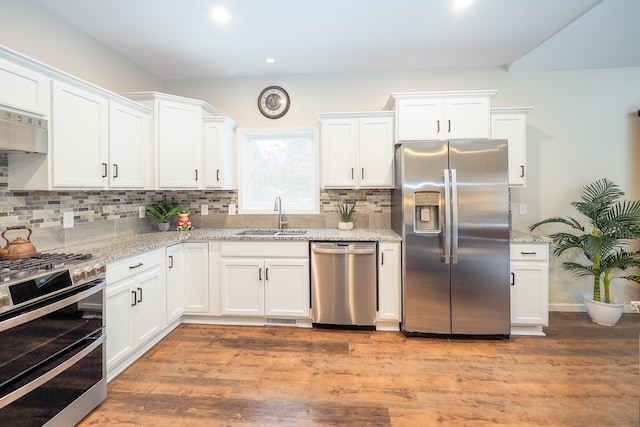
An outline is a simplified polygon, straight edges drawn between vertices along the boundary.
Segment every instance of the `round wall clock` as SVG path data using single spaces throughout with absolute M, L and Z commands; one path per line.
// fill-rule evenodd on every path
M 272 119 L 280 118 L 286 114 L 290 105 L 290 99 L 288 94 L 282 87 L 276 86 L 268 86 L 259 95 L 257 104 L 260 111 L 265 117 Z

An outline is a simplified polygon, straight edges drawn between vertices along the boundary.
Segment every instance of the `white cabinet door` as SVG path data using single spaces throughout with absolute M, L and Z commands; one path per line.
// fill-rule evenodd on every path
M 398 141 L 490 138 L 490 99 L 496 91 L 467 91 L 465 92 L 437 92 L 403 93 L 393 94 L 396 112 L 396 136 Z
M 452 97 L 450 98 L 445 98 L 446 134 L 446 139 L 463 139 L 486 138 L 490 138 L 490 102 L 489 97 Z
M 132 290 L 132 280 L 127 280 L 119 283 L 107 286 L 106 291 L 106 310 L 105 317 L 107 338 L 106 343 L 106 359 L 107 369 L 111 368 L 127 357 L 135 349 L 134 320 L 134 313 L 133 306 L 136 295 Z
M 166 252 L 167 259 L 166 262 L 166 323 L 169 324 L 180 318 L 184 310 L 184 272 L 185 274 L 183 244 L 178 244 L 167 247 Z
M 359 119 L 359 156 L 358 185 L 361 187 L 376 188 L 389 187 L 393 186 L 393 162 L 394 158 L 393 135 L 393 117 L 388 117 L 372 118 Z
M 108 101 L 100 96 L 61 82 L 53 81 L 51 132 L 52 149 L 49 155 L 52 156 L 52 183 L 55 188 L 94 188 L 99 189 L 106 188 L 108 181 L 107 177 L 108 171 Z
M 545 306 L 544 302 L 545 298 L 545 278 L 548 266 L 544 263 L 516 262 L 511 262 L 511 270 L 514 276 L 511 291 L 511 305 L 512 309 L 511 324 L 518 324 L 531 325 L 538 324 L 543 325 L 547 324 L 547 320 L 548 311 Z
M 401 321 L 401 248 L 400 243 L 394 242 L 382 242 L 379 244 L 378 271 L 378 319 L 382 320 Z
M 133 290 L 135 294 L 136 300 L 134 308 L 135 328 L 135 342 L 137 347 L 150 339 L 160 331 L 164 324 L 163 300 L 164 300 L 162 293 L 165 289 L 161 285 L 162 274 L 158 266 L 136 277 Z
M 397 140 L 402 141 L 425 140 L 433 140 L 442 139 L 444 134 L 445 126 L 443 122 L 444 114 L 444 100 L 440 98 L 427 97 L 420 99 L 407 99 L 398 101 L 396 106 L 397 128 Z
M 213 117 L 203 119 L 204 124 L 203 147 L 204 159 L 203 170 L 205 187 L 210 188 L 230 190 L 235 188 L 234 171 L 233 167 L 234 163 L 233 137 L 236 126 L 235 122 L 227 117 Z
M 135 109 L 112 101 L 109 105 L 109 162 L 110 166 L 109 181 L 109 188 L 136 189 L 148 188 L 148 165 L 151 153 L 150 146 L 150 113 Z
M 310 313 L 309 263 L 308 259 L 265 259 L 265 316 L 280 317 L 308 318 Z
M 221 313 L 225 315 L 242 316 L 264 316 L 264 263 L 263 259 L 244 258 L 242 259 L 228 259 L 223 258 L 221 261 Z
M 208 263 L 208 243 L 202 242 L 183 243 L 183 252 L 185 269 L 184 273 L 185 305 L 185 313 L 205 313 L 209 312 L 209 283 L 208 278 L 209 274 Z
M 322 154 L 321 158 L 322 184 L 323 188 L 387 188 L 393 186 L 393 158 L 394 154 L 393 143 L 394 122 L 393 113 L 387 112 L 363 113 L 322 113 L 318 114 L 321 124 L 321 138 Z
M 548 274 L 549 265 L 548 258 L 548 244 L 524 244 L 512 243 L 510 248 L 511 254 L 511 312 L 512 334 L 517 334 L 519 330 L 543 336 L 542 327 L 548 325 L 548 289 L 549 283 Z M 517 327 L 525 327 L 520 329 Z
M 533 110 L 530 108 L 491 109 L 491 137 L 495 139 L 508 139 L 508 145 L 509 185 L 513 187 L 526 187 L 526 116 L 527 112 Z
M 48 116 L 50 112 L 50 78 L 39 73 L 4 59 L 0 59 L 0 105 L 6 106 L 38 114 L 44 116 Z
M 322 121 L 321 130 L 322 157 L 321 161 L 322 165 L 322 177 L 323 187 L 332 188 L 352 188 L 356 185 L 356 180 L 358 132 L 358 120 L 352 119 L 333 119 Z
M 178 189 L 198 189 L 201 178 L 200 173 L 202 113 L 198 106 L 160 99 L 157 103 L 157 121 L 156 125 L 158 144 L 158 182 L 159 188 Z

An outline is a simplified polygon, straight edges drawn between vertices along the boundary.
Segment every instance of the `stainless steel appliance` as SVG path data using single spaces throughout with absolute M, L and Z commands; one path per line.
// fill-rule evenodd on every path
M 39 254 L 32 258 L 0 262 L 0 426 L 73 426 L 106 398 L 105 357 L 105 338 L 103 312 L 105 293 L 105 278 L 106 268 L 103 262 L 87 255 Z
M 311 242 L 311 290 L 312 324 L 317 327 L 345 327 L 363 329 L 374 329 L 377 309 L 377 242 Z
M 507 140 L 451 140 L 408 142 L 397 145 L 395 155 L 395 187 L 392 193 L 392 229 L 402 236 L 403 306 L 402 329 L 405 334 L 484 335 L 505 337 L 510 334 L 509 243 L 510 232 L 507 145 Z
M 47 121 L 39 117 L 33 116 L 23 113 L 18 113 L 2 109 L 0 109 L 0 152 L 21 153 L 48 153 L 48 125 Z

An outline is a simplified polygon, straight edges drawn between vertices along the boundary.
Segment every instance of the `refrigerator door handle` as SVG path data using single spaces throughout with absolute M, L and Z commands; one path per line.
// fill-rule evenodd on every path
M 458 210 L 457 179 L 457 170 L 452 168 L 450 172 L 451 174 L 451 232 L 452 230 L 451 239 L 451 264 L 457 264 L 458 260 L 458 217 L 459 219 Z
M 444 241 L 444 253 L 443 260 L 444 264 L 450 264 L 451 262 L 450 258 L 451 250 L 451 190 L 450 169 L 444 169 L 444 186 L 445 208 L 444 229 L 444 233 L 443 237 Z

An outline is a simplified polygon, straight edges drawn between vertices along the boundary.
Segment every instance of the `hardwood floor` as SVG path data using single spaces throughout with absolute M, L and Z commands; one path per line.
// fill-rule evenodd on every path
M 639 336 L 640 332 L 640 315 L 626 314 L 614 328 L 595 325 L 582 313 L 551 313 L 546 337 L 514 337 L 504 341 L 407 338 L 400 333 L 313 330 L 278 327 L 243 327 L 182 325 L 109 384 L 107 400 L 84 420 L 79 426 L 297 426 L 518 426 L 522 425 L 585 426 L 638 426 L 640 422 Z

